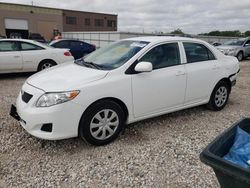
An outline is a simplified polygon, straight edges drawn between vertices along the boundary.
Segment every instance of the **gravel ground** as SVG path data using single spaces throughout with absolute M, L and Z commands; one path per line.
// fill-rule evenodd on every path
M 241 63 L 241 71 L 236 84 L 232 91 L 229 102 L 225 109 L 219 112 L 210 111 L 202 106 L 162 116 L 130 125 L 126 130 L 125 134 L 120 136 L 116 141 L 106 146 L 100 147 L 94 147 L 85 143 L 78 138 L 58 141 L 44 141 L 31 136 L 24 131 L 15 120 L 8 115 L 11 103 L 14 103 L 18 93 L 28 74 L 1 75 L 0 81 L 0 187 L 119 187 L 179 187 L 219 187 L 217 180 L 211 168 L 206 166 L 200 162 L 199 155 L 203 148 L 220 133 L 225 129 L 244 116 L 250 116 L 250 60 Z

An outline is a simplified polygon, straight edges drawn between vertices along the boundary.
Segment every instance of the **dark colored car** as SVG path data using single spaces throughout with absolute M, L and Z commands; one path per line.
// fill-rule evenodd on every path
M 56 48 L 66 48 L 70 49 L 70 51 L 74 58 L 77 59 L 81 58 L 87 54 L 88 54 L 96 50 L 96 47 L 94 45 L 78 40 L 61 39 L 59 40 L 55 40 L 50 43 L 50 45 Z
M 46 43 L 47 42 L 44 38 L 43 36 L 42 36 L 38 33 L 32 33 L 30 34 L 28 39 L 37 41 L 42 43 Z

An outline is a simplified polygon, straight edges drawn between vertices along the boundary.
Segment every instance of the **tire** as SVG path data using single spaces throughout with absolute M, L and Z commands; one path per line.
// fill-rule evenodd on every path
M 237 57 L 238 61 L 242 61 L 244 58 L 243 52 L 239 52 L 236 57 Z
M 117 138 L 122 129 L 124 125 L 125 120 L 125 116 L 123 111 L 122 109 L 118 104 L 111 100 L 104 100 L 95 103 L 89 107 L 83 115 L 80 121 L 79 126 L 78 133 L 79 131 L 79 136 L 84 140 L 93 145 L 99 146 L 108 144 Z
M 215 87 L 210 97 L 209 103 L 207 105 L 208 108 L 215 111 L 219 111 L 223 109 L 226 105 L 228 101 L 230 92 L 230 87 L 227 82 L 223 81 L 220 81 Z
M 45 60 L 41 62 L 38 67 L 38 71 L 41 71 L 56 65 L 57 64 L 53 61 L 49 60 Z

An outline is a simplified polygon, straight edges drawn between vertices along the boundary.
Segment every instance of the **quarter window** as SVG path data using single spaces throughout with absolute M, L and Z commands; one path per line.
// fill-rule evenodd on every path
M 215 57 L 211 51 L 208 48 L 201 44 L 195 43 L 191 43 L 185 42 L 183 43 L 187 59 L 187 63 L 190 63 L 202 61 L 214 60 L 215 58 Z
M 1 42 L 0 43 L 0 52 L 16 51 L 20 50 L 19 49 L 18 46 L 16 42 L 8 41 L 3 41 Z
M 42 50 L 43 48 L 36 45 L 35 45 L 28 43 L 23 43 L 22 41 L 21 45 L 21 49 L 24 51 L 31 50 Z
M 143 56 L 140 60 L 141 61 L 151 62 L 153 66 L 153 69 L 157 69 L 181 64 L 179 50 L 178 43 L 170 43 L 166 44 L 160 45 L 150 50 L 147 54 Z
M 58 42 L 51 46 L 53 46 L 57 48 L 69 48 L 69 41 L 65 40 L 67 41 L 62 41 Z

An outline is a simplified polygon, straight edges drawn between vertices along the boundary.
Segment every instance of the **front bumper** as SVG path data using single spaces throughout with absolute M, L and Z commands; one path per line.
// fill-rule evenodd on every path
M 49 107 L 37 107 L 35 106 L 37 99 L 45 92 L 41 90 L 30 85 L 25 83 L 22 90 L 28 93 L 33 95 L 33 96 L 28 103 L 23 101 L 21 93 L 19 95 L 16 102 L 16 109 L 12 105 L 10 115 L 20 122 L 21 125 L 27 132 L 36 137 L 49 140 L 56 140 L 79 136 L 78 135 L 78 127 L 80 119 L 84 110 L 80 105 L 70 101 L 60 104 Z M 46 131 L 42 128 L 45 125 L 51 125 L 52 123 L 52 128 L 50 132 Z

